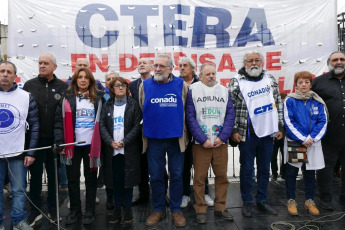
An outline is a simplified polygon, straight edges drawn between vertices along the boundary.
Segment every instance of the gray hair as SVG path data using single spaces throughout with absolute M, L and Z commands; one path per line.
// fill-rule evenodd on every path
M 188 62 L 193 69 L 195 69 L 196 65 L 193 59 L 188 57 L 180 57 L 178 61 L 178 65 L 179 64 L 183 63 Z
M 53 64 L 57 65 L 55 64 L 57 64 L 56 59 L 56 57 L 53 53 L 49 52 L 45 52 L 41 54 L 40 57 L 44 55 L 48 55 L 51 56 Z
M 174 63 L 170 55 L 164 54 L 159 54 L 156 56 L 156 60 L 158 58 L 167 58 L 169 63 L 169 66 L 174 67 Z
M 248 55 L 253 54 L 258 54 L 260 56 L 260 60 L 263 61 L 264 61 L 264 58 L 262 54 L 257 50 L 254 50 L 246 52 L 243 58 L 243 63 L 245 66 L 246 59 Z
M 14 63 L 13 63 L 9 61 L 2 61 L 4 62 L 0 62 L 0 65 L 4 64 L 8 64 L 12 65 L 14 70 L 14 74 L 18 73 L 17 72 L 17 69 Z
M 216 65 L 214 63 L 206 62 L 207 63 L 203 63 L 200 67 L 200 75 L 202 75 L 202 73 L 203 69 L 207 66 L 212 66 L 216 68 Z
M 345 53 L 341 51 L 335 51 L 331 53 L 327 60 L 327 67 L 329 65 L 330 61 L 330 57 L 334 54 L 339 53 L 344 55 L 345 57 Z
M 114 74 L 116 77 L 120 77 L 119 73 L 114 71 L 110 71 L 106 73 L 105 78 L 106 79 L 110 74 Z

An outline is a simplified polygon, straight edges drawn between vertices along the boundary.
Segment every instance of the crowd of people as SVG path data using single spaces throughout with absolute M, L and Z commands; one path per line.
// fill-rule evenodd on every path
M 54 74 L 57 67 L 55 54 L 43 53 L 39 58 L 39 75 L 24 84 L 22 91 L 15 81 L 17 69 L 11 61 L 0 62 L 0 153 L 9 153 L 0 159 L 0 230 L 4 230 L 3 201 L 3 189 L 6 170 L 12 190 L 12 208 L 13 230 L 31 230 L 42 218 L 42 176 L 44 163 L 48 178 L 48 216 L 51 222 L 57 222 L 56 191 L 54 156 L 52 149 L 40 151 L 23 151 L 31 148 L 58 145 L 57 151 L 60 155 L 60 188 L 68 189 L 70 211 L 66 218 L 65 225 L 72 225 L 83 215 L 83 225 L 94 224 L 97 187 L 99 181 L 106 186 L 107 209 L 112 210 L 108 223 L 133 223 L 132 206 L 148 202 L 151 193 L 153 212 L 147 217 L 146 226 L 154 226 L 167 215 L 166 208 L 167 202 L 176 227 L 186 227 L 186 220 L 181 211 L 190 202 L 193 191 L 196 222 L 200 224 L 207 223 L 207 208 L 214 205 L 214 216 L 229 221 L 234 220 L 226 205 L 229 181 L 227 177 L 228 145 L 238 146 L 240 153 L 240 190 L 243 203 L 242 216 L 253 217 L 253 208 L 270 215 L 278 214 L 267 202 L 271 160 L 272 164 L 272 181 L 278 178 L 277 153 L 279 148 L 283 157 L 280 173 L 285 182 L 287 212 L 291 215 L 298 215 L 296 199 L 296 178 L 300 167 L 303 173 L 305 196 L 304 208 L 312 215 L 321 214 L 314 200 L 316 183 L 320 193 L 320 201 L 318 206 L 326 210 L 333 210 L 332 197 L 332 187 L 333 169 L 339 158 L 342 170 L 345 166 L 345 54 L 339 51 L 333 52 L 326 61 L 330 71 L 316 78 L 306 70 L 294 74 L 294 92 L 287 95 L 280 94 L 277 79 L 263 69 L 264 58 L 259 51 L 250 51 L 243 56 L 243 66 L 233 78 L 227 89 L 217 81 L 216 67 L 212 62 L 200 65 L 198 77 L 195 63 L 191 58 L 181 57 L 178 62 L 180 76 L 173 76 L 174 63 L 170 55 L 158 54 L 153 63 L 147 58 L 140 58 L 137 69 L 141 77 L 130 83 L 118 73 L 110 72 L 105 75 L 106 88 L 95 78 L 89 68 L 88 59 L 77 59 L 75 72 L 67 84 Z M 289 146 L 293 141 L 306 148 L 307 162 L 290 162 Z M 80 193 L 81 162 L 83 162 L 86 192 L 85 211 L 82 215 Z M 28 216 L 25 208 L 26 172 L 30 170 L 30 188 L 29 195 L 32 202 Z M 208 192 L 208 171 L 211 166 L 215 176 L 215 196 L 213 201 Z M 339 201 L 345 204 L 345 170 L 342 171 Z M 256 161 L 257 188 L 254 205 L 252 194 Z M 139 196 L 133 199 L 133 188 L 138 184 Z M 190 185 L 192 165 L 194 171 L 193 186 Z M 59 146 L 70 143 L 74 145 Z

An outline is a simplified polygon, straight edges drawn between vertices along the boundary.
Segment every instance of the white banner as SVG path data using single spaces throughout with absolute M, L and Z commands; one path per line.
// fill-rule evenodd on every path
M 136 70 L 137 62 L 140 57 L 147 57 L 152 60 L 160 53 L 170 54 L 174 58 L 176 67 L 179 56 L 187 56 L 193 58 L 199 67 L 203 62 L 214 62 L 217 67 L 217 76 L 225 86 L 243 65 L 243 57 L 246 51 L 255 50 L 262 52 L 265 58 L 264 68 L 279 80 L 280 92 L 289 92 L 293 87 L 294 72 L 306 70 L 317 76 L 327 71 L 326 60 L 331 52 L 337 50 L 337 9 L 335 0 L 244 0 L 240 1 L 230 0 L 226 1 L 214 0 L 210 1 L 184 0 L 177 1 L 169 0 L 135 0 L 131 1 L 125 0 L 108 1 L 80 0 L 63 1 L 59 0 L 10 0 L 9 5 L 9 57 L 18 67 L 18 76 L 23 82 L 38 75 L 38 57 L 43 52 L 51 52 L 56 55 L 58 67 L 55 73 L 60 79 L 65 79 L 72 75 L 76 58 L 83 57 L 90 59 L 91 69 L 97 78 L 103 80 L 106 72 L 111 70 L 119 71 L 122 76 L 131 79 L 139 76 Z M 177 66 L 173 74 L 179 75 Z

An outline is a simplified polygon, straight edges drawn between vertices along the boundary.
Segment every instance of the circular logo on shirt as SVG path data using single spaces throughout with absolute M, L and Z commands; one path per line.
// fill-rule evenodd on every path
M 9 104 L 5 103 L 0 103 L 0 134 L 6 134 L 11 132 L 16 129 L 19 125 L 20 123 L 20 114 L 19 110 L 15 107 Z
M 60 100 L 61 99 L 61 95 L 59 94 L 55 94 L 54 97 L 56 100 Z

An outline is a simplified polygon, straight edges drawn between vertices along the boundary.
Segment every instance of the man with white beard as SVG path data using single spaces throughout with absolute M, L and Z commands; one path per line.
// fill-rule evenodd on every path
M 243 203 L 242 215 L 246 217 L 252 217 L 252 204 L 253 200 L 251 193 L 253 185 L 254 165 L 254 160 L 256 156 L 257 172 L 257 183 L 258 185 L 256 197 L 256 205 L 257 209 L 265 213 L 273 215 L 278 215 L 267 203 L 267 190 L 269 181 L 270 161 L 273 149 L 273 136 L 278 140 L 283 137 L 283 121 L 282 104 L 277 82 L 273 76 L 262 70 L 263 56 L 255 50 L 245 54 L 243 61 L 244 67 L 239 70 L 237 75 L 231 81 L 229 87 L 236 114 L 235 123 L 232 133 L 231 138 L 233 142 L 239 143 L 240 157 L 240 186 Z
M 329 115 L 329 121 L 326 133 L 322 141 L 322 147 L 325 163 L 325 168 L 317 171 L 317 182 L 320 194 L 320 207 L 327 210 L 333 210 L 332 199 L 332 188 L 333 170 L 338 158 L 340 159 L 342 171 L 341 176 L 341 181 L 342 181 L 339 199 L 342 204 L 345 204 L 345 126 L 345 54 L 340 51 L 335 51 L 328 57 L 327 64 L 330 71 L 314 79 L 312 86 L 312 90 L 320 96 L 325 101 Z
M 147 156 L 154 212 L 146 219 L 146 226 L 153 226 L 157 224 L 160 219 L 164 218 L 166 214 L 165 193 L 166 186 L 164 177 L 166 164 L 166 153 L 168 157 L 168 167 L 170 179 L 170 208 L 175 226 L 182 227 L 186 226 L 186 221 L 181 212 L 180 207 L 182 200 L 183 189 L 182 182 L 182 177 L 184 161 L 184 154 L 188 141 L 184 110 L 188 89 L 187 85 L 182 78 L 176 77 L 171 73 L 174 67 L 173 62 L 170 56 L 165 54 L 158 54 L 153 65 L 154 71 L 154 76 L 143 81 L 139 88 L 139 103 L 143 112 L 143 152 L 146 152 Z

